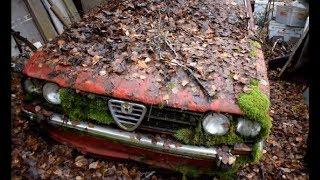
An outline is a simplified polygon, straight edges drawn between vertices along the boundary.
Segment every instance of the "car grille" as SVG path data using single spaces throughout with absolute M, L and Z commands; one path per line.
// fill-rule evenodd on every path
M 170 108 L 162 108 L 158 107 L 150 106 L 146 115 L 146 116 L 140 125 L 139 128 L 147 130 L 158 131 L 164 133 L 172 133 L 176 130 L 186 127 L 188 128 L 191 126 L 197 126 L 199 119 L 202 119 L 203 115 L 203 113 L 198 113 Z
M 147 109 L 144 105 L 123 101 L 111 99 L 108 102 L 109 109 L 114 119 L 114 120 L 118 125 L 121 128 L 128 131 L 132 131 L 136 129 L 140 124 L 145 115 Z

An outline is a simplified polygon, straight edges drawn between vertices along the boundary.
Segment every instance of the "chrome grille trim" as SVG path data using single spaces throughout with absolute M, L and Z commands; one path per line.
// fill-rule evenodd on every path
M 108 106 L 112 116 L 119 127 L 123 129 L 128 131 L 132 131 L 136 129 L 140 124 L 146 114 L 147 108 L 143 105 L 120 100 L 110 99 L 108 102 Z M 123 107 L 126 107 L 130 110 L 126 111 L 123 111 Z

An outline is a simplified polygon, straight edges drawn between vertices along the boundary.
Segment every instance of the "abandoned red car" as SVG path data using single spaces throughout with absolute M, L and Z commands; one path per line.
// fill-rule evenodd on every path
M 229 0 L 221 1 L 199 0 L 155 1 L 117 1 L 104 5 L 84 15 L 83 19 L 33 54 L 24 68 L 24 78 L 23 82 L 25 93 L 23 115 L 30 120 L 43 124 L 50 136 L 63 143 L 79 149 L 85 153 L 92 153 L 110 157 L 128 159 L 175 170 L 192 175 L 207 173 L 224 172 L 239 167 L 240 164 L 258 160 L 262 155 L 263 140 L 267 138 L 271 127 L 271 119 L 269 115 L 269 87 L 264 59 L 259 43 L 253 39 L 255 33 L 250 5 L 249 1 L 237 1 Z

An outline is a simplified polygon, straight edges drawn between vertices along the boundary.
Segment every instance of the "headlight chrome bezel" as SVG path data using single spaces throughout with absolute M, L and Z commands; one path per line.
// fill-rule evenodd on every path
M 221 136 L 224 135 L 228 133 L 230 129 L 231 123 L 228 117 L 222 114 L 218 113 L 210 113 L 206 115 L 202 121 L 202 126 L 205 132 L 212 135 L 217 135 Z
M 42 93 L 43 97 L 47 100 L 46 101 L 52 104 L 59 105 L 57 104 L 61 104 L 61 100 L 60 98 L 59 91 L 60 87 L 56 84 L 54 83 L 48 82 L 44 84 L 42 88 Z

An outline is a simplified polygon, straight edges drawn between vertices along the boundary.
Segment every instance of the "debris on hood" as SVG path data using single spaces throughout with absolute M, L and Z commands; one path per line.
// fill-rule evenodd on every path
M 149 90 L 162 95 L 170 94 L 172 90 L 167 88 L 168 82 L 176 85 L 174 92 L 184 89 L 196 96 L 206 96 L 210 99 L 218 98 L 235 100 L 236 96 L 243 91 L 244 86 L 249 86 L 251 79 L 267 79 L 264 67 L 263 57 L 258 46 L 250 39 L 248 25 L 247 10 L 244 5 L 232 0 L 222 1 L 199 0 L 158 1 L 130 1 L 114 1 L 100 7 L 84 15 L 82 21 L 72 26 L 54 40 L 48 43 L 43 49 L 48 55 L 36 61 L 53 69 L 57 67 L 68 67 L 68 77 L 74 77 L 79 72 L 90 72 L 97 75 L 106 77 L 117 76 L 127 80 L 151 81 L 153 86 Z

